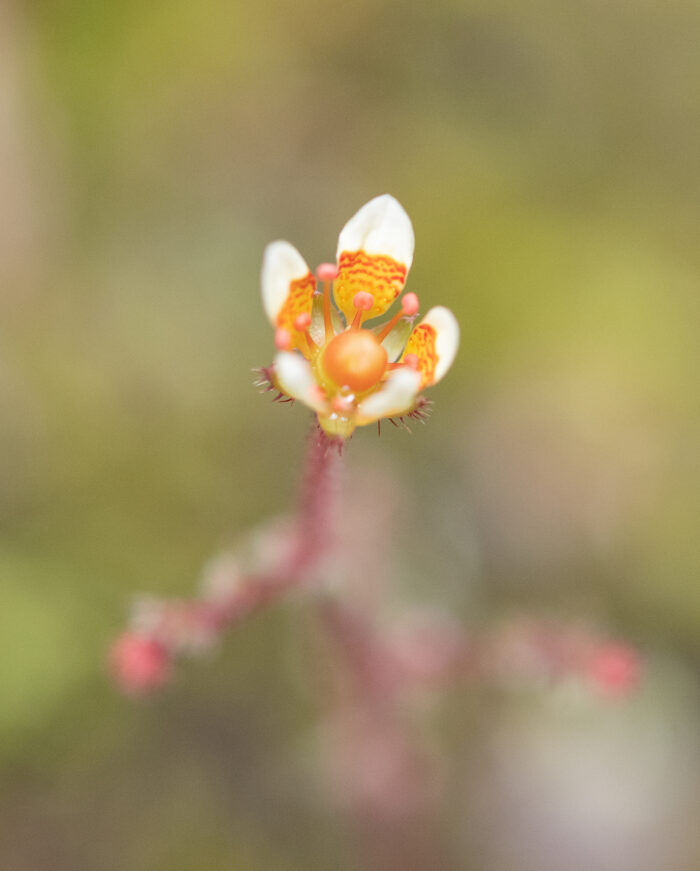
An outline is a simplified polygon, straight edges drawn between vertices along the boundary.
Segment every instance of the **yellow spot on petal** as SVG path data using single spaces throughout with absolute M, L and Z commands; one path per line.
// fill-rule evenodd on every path
M 304 333 L 295 328 L 295 322 L 300 315 L 311 315 L 316 282 L 313 275 L 310 271 L 306 276 L 290 282 L 289 293 L 277 316 L 276 322 L 277 328 L 286 330 L 290 335 L 292 343 L 291 347 L 298 348 L 306 357 L 310 353 Z
M 436 351 L 436 330 L 431 325 L 423 323 L 417 326 L 412 332 L 406 346 L 403 356 L 404 360 L 408 355 L 414 355 L 417 359 L 417 369 L 422 376 L 421 389 L 433 383 L 435 378 L 435 372 L 439 357 Z
M 382 314 L 390 307 L 401 291 L 405 283 L 407 270 L 405 266 L 386 255 L 369 255 L 362 250 L 352 252 L 342 251 L 339 261 L 339 273 L 334 285 L 334 294 L 336 302 L 348 321 L 352 320 L 355 308 L 352 302 L 358 292 L 370 293 L 374 299 L 374 304 L 364 317 L 371 319 Z

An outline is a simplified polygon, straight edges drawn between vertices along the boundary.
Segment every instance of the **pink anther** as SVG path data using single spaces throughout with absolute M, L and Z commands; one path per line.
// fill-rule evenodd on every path
M 275 332 L 274 339 L 276 348 L 280 350 L 289 350 L 292 345 L 292 341 L 291 336 L 288 330 L 284 328 L 277 328 Z
M 374 296 L 370 293 L 362 291 L 356 293 L 353 299 L 353 306 L 360 311 L 368 311 L 374 306 Z
M 308 312 L 303 312 L 297 316 L 294 322 L 294 327 L 299 331 L 303 332 L 308 329 L 311 323 L 311 314 Z
M 419 300 L 417 295 L 411 292 L 406 294 L 402 299 L 401 303 L 401 307 L 404 315 L 413 316 L 417 314 L 419 309 Z
M 330 263 L 320 263 L 316 269 L 316 275 L 319 280 L 323 282 L 327 282 L 335 280 L 338 274 L 338 270 L 336 264 Z
M 419 359 L 417 355 L 413 354 L 407 354 L 403 359 L 403 363 L 413 370 L 418 370 Z

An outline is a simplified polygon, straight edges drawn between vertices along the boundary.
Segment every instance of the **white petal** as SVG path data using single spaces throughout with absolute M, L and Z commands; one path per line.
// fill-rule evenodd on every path
M 387 255 L 405 266 L 408 271 L 412 263 L 414 247 L 414 234 L 410 218 L 397 200 L 390 195 L 384 194 L 369 201 L 350 219 L 340 233 L 337 252 L 338 260 L 343 251 L 353 252 L 361 249 L 369 255 Z
M 399 416 L 410 411 L 414 405 L 421 383 L 421 377 L 419 373 L 407 367 L 395 370 L 380 389 L 359 403 L 356 424 L 362 425 L 370 423 L 381 418 Z
M 274 366 L 276 381 L 280 389 L 287 395 L 304 403 L 320 414 L 328 413 L 328 405 L 321 395 L 310 365 L 304 358 L 293 352 L 280 351 L 275 357 Z
M 458 322 L 450 310 L 442 306 L 438 306 L 429 310 L 421 322 L 434 328 L 436 335 L 436 351 L 438 359 L 432 384 L 436 383 L 446 374 L 453 362 L 458 349 L 460 334 Z
M 309 269 L 304 259 L 294 246 L 285 241 L 276 241 L 269 244 L 265 249 L 261 275 L 262 297 L 265 312 L 273 325 L 289 294 L 291 282 L 303 278 L 309 273 Z

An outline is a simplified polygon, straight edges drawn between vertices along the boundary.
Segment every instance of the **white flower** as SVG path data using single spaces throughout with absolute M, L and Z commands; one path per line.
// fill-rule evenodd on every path
M 298 251 L 289 242 L 272 242 L 265 251 L 262 273 L 262 293 L 264 309 L 275 330 L 275 343 L 279 350 L 270 376 L 275 387 L 287 397 L 300 400 L 316 412 L 321 426 L 330 436 L 349 437 L 357 426 L 369 424 L 384 418 L 401 418 L 414 412 L 420 406 L 419 391 L 441 380 L 452 364 L 459 344 L 459 327 L 453 314 L 445 307 L 435 307 L 414 327 L 419 305 L 416 294 L 405 294 L 394 317 L 384 325 L 366 329 L 362 323 L 385 314 L 402 292 L 413 257 L 414 235 L 410 219 L 400 204 L 387 193 L 368 202 L 348 222 L 339 235 L 336 264 L 322 264 L 316 271 L 324 289 L 317 293 L 317 280 Z

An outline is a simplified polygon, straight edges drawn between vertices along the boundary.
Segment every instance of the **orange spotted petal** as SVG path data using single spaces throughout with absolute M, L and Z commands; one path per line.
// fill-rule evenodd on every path
M 413 259 L 414 237 L 411 221 L 402 206 L 391 196 L 386 194 L 370 200 L 351 218 L 340 233 L 337 250 L 338 274 L 334 287 L 335 301 L 349 321 L 354 313 L 353 299 L 358 292 L 369 292 L 374 298 L 374 304 L 365 317 L 370 319 L 385 313 L 402 290 Z
M 286 332 L 289 338 L 289 349 L 299 348 L 304 354 L 308 354 L 308 344 L 304 335 L 295 328 L 295 322 L 299 315 L 312 313 L 313 299 L 316 286 L 316 280 L 303 258 L 294 246 L 284 241 L 277 241 L 268 245 L 264 254 L 261 278 L 263 306 L 270 321 L 277 330 Z
M 418 361 L 418 370 L 421 375 L 421 389 L 436 383 L 446 374 L 452 364 L 459 345 L 459 327 L 455 317 L 449 309 L 440 306 L 430 309 L 421 322 L 413 329 L 406 345 L 402 359 L 411 354 L 416 356 Z

